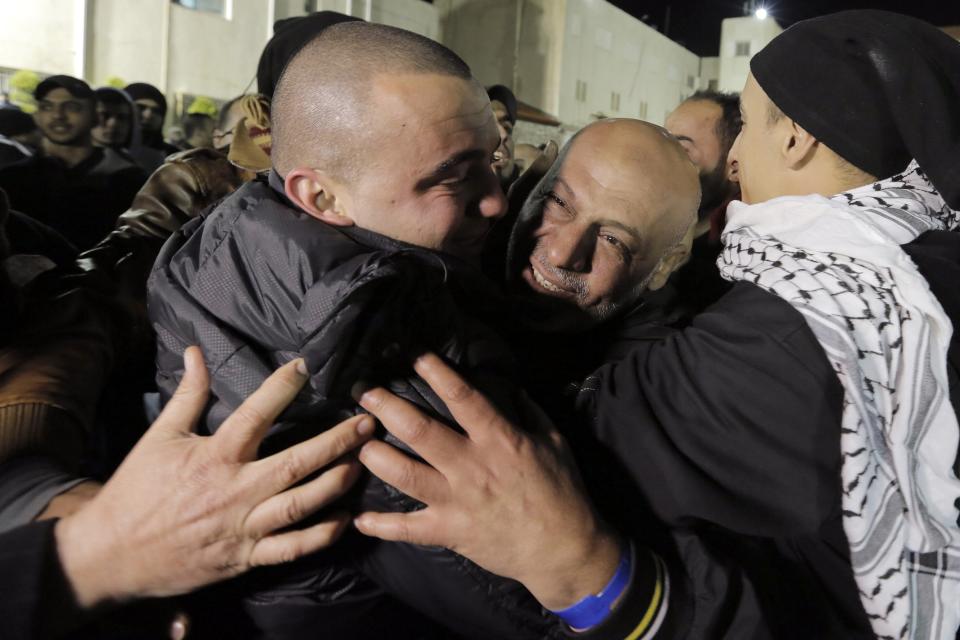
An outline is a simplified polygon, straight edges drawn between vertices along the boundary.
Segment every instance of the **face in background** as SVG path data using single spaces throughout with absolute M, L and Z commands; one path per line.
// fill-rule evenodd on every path
M 741 96 L 742 129 L 730 152 L 730 159 L 737 162 L 742 201 L 751 204 L 762 202 L 790 192 L 784 185 L 785 175 L 788 171 L 781 153 L 781 142 L 787 139 L 790 134 L 783 129 L 790 126 L 790 120 L 785 117 L 771 123 L 772 102 L 750 73 Z
M 688 100 L 682 104 L 667 117 L 664 127 L 675 136 L 699 171 L 702 195 L 702 210 L 706 213 L 723 202 L 729 191 L 729 178 L 730 170 L 728 160 L 723 151 L 723 144 L 717 128 L 723 116 L 723 110 L 721 106 L 709 100 Z
M 135 103 L 139 111 L 139 119 L 143 130 L 147 132 L 157 132 L 161 130 L 164 116 L 161 106 L 157 101 L 147 98 L 135 99 Z
M 503 103 L 494 99 L 491 104 L 500 137 L 500 143 L 494 155 L 493 169 L 502 182 L 509 179 L 515 171 L 514 142 L 512 135 L 515 124 L 510 120 L 508 109 Z
M 47 92 L 38 103 L 38 108 L 34 116 L 37 126 L 47 140 L 55 144 L 69 146 L 88 146 L 90 142 L 90 133 L 95 123 L 94 105 L 92 100 L 76 98 L 67 89 L 57 87 Z
M 528 200 L 515 233 L 517 241 L 511 253 L 512 288 L 520 297 L 526 324 L 542 331 L 578 331 L 600 323 L 634 302 L 645 288 L 655 289 L 664 285 L 671 271 L 684 261 L 690 248 L 687 232 L 695 220 L 699 201 L 698 172 L 677 143 L 661 128 L 634 120 L 606 120 L 587 127 L 570 142 L 558 169 L 547 176 Z
M 358 226 L 404 242 L 448 253 L 469 260 L 477 259 L 493 220 L 505 213 L 506 201 L 491 166 L 492 158 L 501 141 L 485 91 L 478 84 L 455 77 L 435 74 L 383 75 L 375 77 L 370 99 L 372 130 L 363 146 L 361 167 L 357 175 L 345 183 L 345 214 Z
M 94 145 L 105 147 L 113 147 L 124 146 L 128 141 L 132 124 L 132 113 L 129 104 L 119 102 L 115 103 L 98 102 L 96 108 L 96 125 L 91 132 Z

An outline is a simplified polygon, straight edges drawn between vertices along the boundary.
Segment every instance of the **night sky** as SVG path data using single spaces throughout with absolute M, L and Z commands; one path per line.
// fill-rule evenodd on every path
M 743 15 L 743 0 L 608 0 L 613 4 L 665 32 L 667 6 L 671 6 L 668 36 L 701 56 L 716 56 L 719 49 L 721 19 Z M 884 1 L 804 0 L 757 0 L 758 5 L 762 2 L 780 25 L 786 27 L 796 21 L 845 9 L 883 9 L 908 14 L 928 21 L 938 26 L 960 25 L 960 0 L 888 0 Z

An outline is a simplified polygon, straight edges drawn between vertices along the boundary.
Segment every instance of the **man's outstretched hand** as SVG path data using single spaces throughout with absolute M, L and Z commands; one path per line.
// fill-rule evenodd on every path
M 173 398 L 100 492 L 77 512 L 59 521 L 54 529 L 60 561 L 82 608 L 136 598 L 176 595 L 241 573 L 254 566 L 287 562 L 333 543 L 351 520 L 348 513 L 333 514 L 303 530 L 283 530 L 342 495 L 362 470 L 356 460 L 343 456 L 367 440 L 375 427 L 370 416 L 357 416 L 309 440 L 264 459 L 256 460 L 258 446 L 281 411 L 292 401 L 307 379 L 300 359 L 278 369 L 224 422 L 214 436 L 204 437 L 192 433 L 208 398 L 209 380 L 200 351 L 193 346 L 185 351 L 185 374 Z M 327 470 L 307 483 L 296 484 L 326 465 Z
M 503 417 L 489 401 L 435 355 L 426 355 L 417 360 L 415 369 L 445 403 L 465 432 L 465 436 L 426 415 L 413 405 L 379 387 L 362 393 L 360 404 L 379 419 L 390 432 L 417 452 L 430 465 L 422 464 L 382 441 L 370 441 L 360 449 L 360 461 L 378 477 L 427 505 L 425 509 L 410 513 L 363 513 L 354 522 L 362 533 L 388 540 L 447 547 L 496 574 L 518 580 L 547 608 L 562 609 L 602 589 L 615 573 L 621 550 L 617 538 L 603 527 L 586 498 L 575 465 L 562 437 L 539 408 L 524 398 L 524 431 Z

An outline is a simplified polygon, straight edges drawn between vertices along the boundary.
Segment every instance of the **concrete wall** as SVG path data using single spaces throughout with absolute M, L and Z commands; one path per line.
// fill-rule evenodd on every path
M 362 18 L 370 21 L 406 29 L 436 40 L 440 40 L 440 25 L 438 8 L 421 0 L 315 0 L 315 10 L 330 10 Z
M 82 74 L 84 48 L 82 36 L 86 0 L 0 0 L 0 66 L 16 69 L 29 69 L 47 75 L 61 73 L 76 75 Z
M 438 0 L 437 7 L 440 13 L 440 30 L 442 34 L 442 43 L 457 53 L 470 66 L 473 73 L 484 85 L 501 84 L 513 87 L 516 56 L 516 34 L 519 1 L 515 0 L 487 0 L 481 3 L 474 0 Z
M 173 105 L 177 94 L 202 94 L 223 101 L 250 88 L 259 55 L 275 20 L 303 14 L 305 9 L 338 11 L 411 30 L 444 42 L 467 61 L 483 84 L 502 83 L 512 87 L 521 100 L 557 116 L 573 129 L 600 117 L 640 117 L 659 124 L 679 102 L 700 87 L 700 62 L 696 55 L 603 0 L 436 0 L 433 4 L 417 0 L 226 0 L 224 14 L 191 10 L 164 0 L 0 0 L 4 20 L 0 21 L 0 67 L 28 68 L 47 73 L 74 73 L 99 86 L 113 75 L 128 82 L 145 80 L 163 89 Z
M 658 124 L 681 101 L 700 87 L 700 62 L 697 56 L 631 16 L 602 0 L 437 0 L 444 43 L 464 58 L 483 84 L 501 83 L 512 87 L 520 100 L 554 115 L 571 128 L 577 128 L 600 117 L 643 117 Z
M 723 20 L 721 31 L 719 82 L 719 90 L 739 92 L 742 90 L 749 72 L 749 60 L 783 30 L 772 17 L 761 20 L 751 17 L 730 18 Z M 749 43 L 749 55 L 737 55 L 737 43 Z
M 565 123 L 583 125 L 601 117 L 625 117 L 638 118 L 661 124 L 668 113 L 699 87 L 700 60 L 696 55 L 650 27 L 608 3 L 595 0 L 568 0 L 563 53 L 563 65 L 558 117 Z
M 146 82 L 163 89 L 166 83 L 163 60 L 166 33 L 165 26 L 170 3 L 162 0 L 90 0 L 92 8 L 89 33 L 90 53 L 85 79 L 94 86 L 103 85 L 110 76 L 120 77 L 127 83 Z
M 700 89 L 706 90 L 712 88 L 719 89 L 719 68 L 720 64 L 719 57 L 706 57 L 700 59 Z M 713 82 L 713 87 L 710 86 Z
M 268 39 L 268 3 L 263 0 L 233 0 L 235 4 L 231 17 L 210 12 L 190 10 L 178 5 L 171 5 L 167 93 L 201 94 L 223 100 L 241 94 L 249 87 L 252 92 L 256 90 L 255 83 L 251 84 L 263 46 Z

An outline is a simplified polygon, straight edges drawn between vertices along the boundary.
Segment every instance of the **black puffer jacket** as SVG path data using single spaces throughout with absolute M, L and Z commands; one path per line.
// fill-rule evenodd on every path
M 182 351 L 192 343 L 201 346 L 211 378 L 211 402 L 204 421 L 210 433 L 280 365 L 302 355 L 312 375 L 308 384 L 270 432 L 261 450 L 262 455 L 301 440 L 359 411 L 348 392 L 356 381 L 382 384 L 433 413 L 445 416 L 445 407 L 411 370 L 412 356 L 421 349 L 431 349 L 455 363 L 507 410 L 514 387 L 510 379 L 511 357 L 496 335 L 477 319 L 499 311 L 496 291 L 476 270 L 454 258 L 407 245 L 358 228 L 333 228 L 297 210 L 277 189 L 262 181 L 242 186 L 206 216 L 186 224 L 163 247 L 148 283 L 148 310 L 158 337 L 158 383 L 165 402 L 182 376 Z M 379 597 L 384 591 L 464 635 L 489 638 L 540 638 L 559 633 L 559 627 L 519 584 L 494 577 L 451 552 L 399 544 L 348 541 L 306 562 L 265 572 L 249 581 L 256 586 L 246 600 L 255 625 L 272 637 L 303 637 L 317 633 L 316 616 L 304 616 L 312 628 L 291 629 L 284 605 L 294 601 L 323 607 L 325 620 L 336 620 L 345 637 L 364 637 L 371 615 L 355 601 Z M 421 505 L 371 478 L 359 498 L 365 510 L 412 510 Z M 325 624 L 324 637 L 336 637 Z

